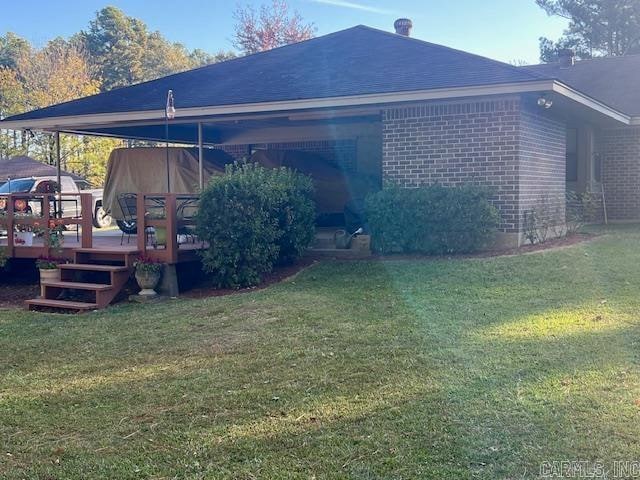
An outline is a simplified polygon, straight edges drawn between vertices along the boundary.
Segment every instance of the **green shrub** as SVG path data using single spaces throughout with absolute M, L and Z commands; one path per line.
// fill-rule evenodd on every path
M 367 225 L 372 237 L 372 248 L 381 253 L 422 253 L 427 254 L 466 253 L 476 251 L 488 244 L 492 238 L 499 223 L 499 216 L 496 208 L 489 202 L 490 192 L 486 189 L 474 186 L 450 187 L 435 185 L 409 189 L 391 185 L 380 191 L 369 195 L 365 202 Z
M 202 195 L 196 220 L 198 237 L 210 244 L 201 254 L 205 271 L 212 274 L 218 287 L 240 288 L 258 284 L 264 275 L 272 270 L 275 264 L 296 261 L 314 239 L 315 208 L 312 197 L 313 191 L 311 180 L 305 176 L 285 168 L 267 169 L 255 164 L 237 163 L 228 167 L 225 174 L 212 180 Z

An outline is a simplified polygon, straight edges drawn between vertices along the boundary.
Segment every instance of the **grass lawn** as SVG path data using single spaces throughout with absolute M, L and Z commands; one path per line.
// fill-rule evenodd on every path
M 336 263 L 322 263 L 305 271 L 294 280 L 254 293 L 200 300 L 179 300 L 156 306 L 124 305 L 79 317 L 0 309 L 0 478 L 56 479 L 345 478 L 363 479 L 468 478 L 507 479 L 538 478 L 540 462 L 570 460 L 613 462 L 640 459 L 640 228 L 626 227 L 587 243 L 556 251 L 504 258 Z

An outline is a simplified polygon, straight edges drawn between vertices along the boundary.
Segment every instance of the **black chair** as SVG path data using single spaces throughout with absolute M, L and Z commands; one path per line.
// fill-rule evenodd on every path
M 195 198 L 190 198 L 182 201 L 177 209 L 177 214 L 179 225 L 177 233 L 183 235 L 194 244 L 196 243 L 195 227 L 193 224 L 198 209 L 199 199 Z M 187 224 L 184 223 L 186 220 Z
M 137 224 L 137 195 L 133 193 L 124 193 L 118 195 L 117 200 L 123 215 L 123 221 L 128 225 L 132 226 Z M 121 244 L 122 246 L 125 234 L 128 236 L 128 244 L 130 242 L 131 233 L 127 233 L 122 229 Z

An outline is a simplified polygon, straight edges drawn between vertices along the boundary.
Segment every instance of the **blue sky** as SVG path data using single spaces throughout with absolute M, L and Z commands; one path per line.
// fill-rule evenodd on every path
M 504 61 L 523 60 L 534 64 L 538 59 L 538 37 L 545 36 L 556 39 L 567 25 L 565 21 L 549 17 L 531 0 L 289 0 L 290 5 L 301 13 L 306 20 L 315 22 L 318 36 L 360 24 L 393 31 L 393 21 L 402 15 L 414 20 L 414 37 L 468 51 Z M 222 49 L 231 49 L 234 1 L 204 0 L 60 0 L 30 0 L 27 7 L 4 9 L 0 21 L 0 32 L 12 31 L 40 46 L 55 36 L 68 36 L 86 27 L 96 11 L 107 5 L 117 6 L 130 15 L 140 18 L 153 30 L 160 30 L 170 41 L 178 41 L 190 48 L 200 48 L 213 52 Z M 263 0 L 250 0 L 241 2 L 259 5 Z

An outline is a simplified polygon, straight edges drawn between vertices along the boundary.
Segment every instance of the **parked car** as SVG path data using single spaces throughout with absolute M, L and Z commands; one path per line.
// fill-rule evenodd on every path
M 78 186 L 70 176 L 61 176 L 61 191 L 65 194 L 91 193 L 93 198 L 92 204 L 93 220 L 94 226 L 98 228 L 104 228 L 112 224 L 112 219 L 105 211 L 103 207 L 103 189 L 80 190 Z M 39 193 L 45 191 L 42 187 L 48 184 L 56 185 L 58 179 L 53 176 L 43 176 L 41 177 L 33 177 L 13 179 L 4 183 L 0 188 L 0 194 L 19 193 Z M 81 217 L 81 207 L 79 198 L 75 199 L 64 197 L 60 201 L 63 213 L 65 216 Z M 34 201 L 30 201 L 26 210 L 36 214 L 40 213 L 41 206 L 40 202 Z M 0 198 L 0 210 L 7 210 L 6 199 Z

